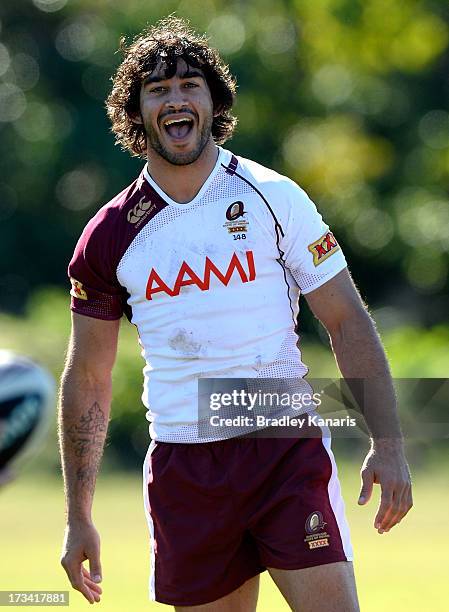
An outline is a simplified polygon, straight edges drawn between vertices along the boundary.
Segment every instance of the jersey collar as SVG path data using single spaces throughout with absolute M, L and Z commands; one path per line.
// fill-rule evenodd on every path
M 170 205 L 177 207 L 182 207 L 184 208 L 193 205 L 199 201 L 207 190 L 219 171 L 222 165 L 226 166 L 229 162 L 232 156 L 231 152 L 218 146 L 218 156 L 215 164 L 211 172 L 199 191 L 196 195 L 190 202 L 182 203 L 177 202 L 168 196 L 158 185 L 151 176 L 148 170 L 148 164 L 145 164 L 142 173 L 144 178 L 149 184 L 164 201 Z

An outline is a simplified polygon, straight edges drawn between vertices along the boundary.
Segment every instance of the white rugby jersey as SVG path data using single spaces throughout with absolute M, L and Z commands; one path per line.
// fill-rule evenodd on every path
M 153 439 L 170 442 L 206 442 L 206 438 L 198 436 L 198 411 L 197 382 L 200 377 L 231 378 L 302 378 L 309 371 L 302 361 L 295 331 L 299 295 L 317 289 L 346 266 L 345 258 L 335 238 L 304 191 L 289 179 L 252 161 L 235 156 L 219 147 L 219 155 L 213 170 L 192 202 L 179 204 L 167 196 L 151 178 L 147 166 L 133 183 L 97 212 L 84 229 L 69 266 L 73 312 L 105 320 L 119 319 L 124 313 L 137 328 L 145 362 L 143 399 Z M 221 439 L 223 431 L 211 432 L 210 439 Z

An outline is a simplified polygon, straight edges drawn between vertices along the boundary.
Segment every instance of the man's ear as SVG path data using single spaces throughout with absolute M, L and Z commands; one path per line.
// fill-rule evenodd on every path
M 136 112 L 128 113 L 128 115 L 133 123 L 139 124 L 143 124 L 142 116 L 141 115 L 140 111 L 134 111 Z
M 220 115 L 223 111 L 223 105 L 218 105 L 213 111 L 213 116 L 216 117 Z

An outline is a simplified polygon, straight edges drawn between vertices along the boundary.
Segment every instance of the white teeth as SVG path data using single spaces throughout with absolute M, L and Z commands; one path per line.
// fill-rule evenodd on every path
M 169 120 L 164 123 L 165 126 L 168 126 L 176 123 L 185 122 L 192 122 L 192 119 L 188 118 L 178 118 L 180 119 L 175 119 Z

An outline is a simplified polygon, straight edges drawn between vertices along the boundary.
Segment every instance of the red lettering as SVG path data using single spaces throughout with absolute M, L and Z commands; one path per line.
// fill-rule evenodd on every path
M 254 261 L 253 252 L 251 251 L 247 251 L 246 254 L 248 264 L 249 272 L 249 281 L 251 281 L 255 280 L 256 276 L 255 265 Z
M 319 260 L 323 256 L 329 253 L 337 244 L 332 234 L 328 233 L 323 239 L 321 243 L 316 245 L 315 247 Z
M 168 295 L 173 296 L 173 293 L 160 277 L 154 269 L 151 269 L 147 284 L 146 291 L 146 298 L 151 301 L 152 297 L 152 294 L 163 291 L 167 293 Z M 155 288 L 152 287 L 153 283 L 157 283 Z
M 325 241 L 327 249 L 327 252 L 329 252 L 332 248 L 336 246 L 336 241 L 333 241 L 334 236 L 330 233 L 328 233 L 325 237 Z
M 224 276 L 210 259 L 206 257 L 204 276 L 204 286 L 203 290 L 208 290 L 210 285 L 210 277 L 212 271 L 218 279 L 226 286 L 229 282 L 235 269 L 237 269 L 242 282 L 248 282 L 248 278 L 242 265 L 238 258 L 236 253 L 234 253 L 231 260 L 225 275 Z
M 315 248 L 317 252 L 318 258 L 319 259 L 326 254 L 327 251 L 324 248 L 323 243 L 316 245 Z
M 195 284 L 201 289 L 204 290 L 203 286 L 203 282 L 201 280 L 184 260 L 180 269 L 176 279 L 172 295 L 174 296 L 179 294 L 181 287 L 184 286 Z M 184 275 L 187 274 L 188 278 L 184 281 Z
M 163 281 L 155 270 L 151 269 L 148 280 L 146 290 L 146 299 L 151 300 L 154 293 L 163 292 L 172 297 L 179 295 L 182 287 L 190 285 L 196 285 L 203 291 L 209 290 L 211 277 L 212 273 L 227 287 L 235 270 L 243 283 L 255 280 L 256 276 L 256 271 L 253 253 L 252 251 L 246 251 L 246 257 L 248 268 L 248 276 L 243 266 L 236 253 L 233 254 L 226 272 L 223 274 L 213 262 L 207 256 L 205 261 L 204 276 L 204 281 L 197 275 L 185 261 L 183 261 L 177 276 L 173 290 Z

